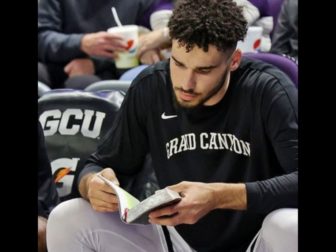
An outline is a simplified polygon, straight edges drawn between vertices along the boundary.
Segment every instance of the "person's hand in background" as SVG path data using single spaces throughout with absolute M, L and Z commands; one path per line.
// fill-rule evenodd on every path
M 161 54 L 159 49 L 153 49 L 145 52 L 140 56 L 140 62 L 143 64 L 149 64 L 147 65 L 153 64 L 161 60 L 162 58 Z
M 116 52 L 123 51 L 127 48 L 127 44 L 121 36 L 102 31 L 95 33 L 91 33 L 84 35 L 81 41 L 81 50 L 90 56 L 103 57 L 110 58 L 114 59 L 116 56 Z
M 138 54 L 140 59 L 143 54 L 148 51 L 153 50 L 158 50 L 169 47 L 170 45 L 169 31 L 167 27 L 160 29 L 144 34 L 139 37 L 139 41 Z
M 95 69 L 93 61 L 90 59 L 75 59 L 70 62 L 64 67 L 64 71 L 66 72 L 69 77 L 71 77 L 79 75 L 86 75 L 90 74 L 90 75 L 95 73 Z

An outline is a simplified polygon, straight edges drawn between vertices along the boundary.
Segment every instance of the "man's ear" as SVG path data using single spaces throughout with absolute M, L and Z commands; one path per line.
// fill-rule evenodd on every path
M 235 71 L 239 66 L 241 61 L 242 55 L 242 51 L 239 49 L 237 49 L 233 52 L 232 57 L 232 58 L 230 66 L 230 71 Z

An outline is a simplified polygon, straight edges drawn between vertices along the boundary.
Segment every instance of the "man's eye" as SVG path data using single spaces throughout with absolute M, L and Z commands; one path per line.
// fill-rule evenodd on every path
M 209 69 L 201 69 L 197 70 L 198 73 L 203 74 L 207 74 L 211 72 L 211 70 Z

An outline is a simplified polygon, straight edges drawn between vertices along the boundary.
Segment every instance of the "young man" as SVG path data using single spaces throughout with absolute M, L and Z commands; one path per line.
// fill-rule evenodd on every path
M 231 0 L 187 0 L 181 2 L 174 11 L 169 24 L 170 35 L 172 39 L 172 55 L 169 61 L 150 66 L 136 78 L 129 90 L 108 137 L 91 157 L 80 178 L 79 189 L 84 199 L 77 199 L 63 203 L 52 212 L 48 226 L 48 251 L 167 251 L 160 225 L 168 226 L 174 251 L 245 251 L 263 224 L 255 246 L 256 251 L 296 251 L 297 209 L 272 210 L 288 207 L 297 207 L 297 90 L 286 75 L 267 64 L 243 59 L 240 51 L 236 49 L 237 42 L 243 39 L 246 32 L 246 22 L 239 7 Z M 182 195 L 182 200 L 177 204 L 153 211 L 149 216 L 150 225 L 126 225 L 119 220 L 117 200 L 113 192 L 96 174 L 99 173 L 118 184 L 123 175 L 135 175 L 147 152 L 151 153 L 154 169 L 161 189 L 168 186 Z

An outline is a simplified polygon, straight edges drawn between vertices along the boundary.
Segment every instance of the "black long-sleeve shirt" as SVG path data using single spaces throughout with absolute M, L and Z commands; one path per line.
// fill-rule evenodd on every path
M 198 251 L 245 251 L 249 243 L 260 227 L 266 214 L 275 209 L 285 207 L 297 207 L 298 120 L 297 99 L 297 90 L 289 78 L 277 69 L 268 64 L 244 59 L 238 69 L 232 73 L 229 88 L 223 99 L 214 106 L 203 106 L 191 111 L 175 108 L 172 96 L 172 85 L 169 72 L 169 64 L 165 62 L 150 66 L 135 79 L 128 92 L 112 127 L 110 134 L 89 160 L 80 176 L 92 171 L 98 171 L 105 167 L 112 167 L 118 175 L 135 174 L 146 153 L 150 151 L 153 161 L 153 166 L 161 188 L 184 181 L 216 182 L 231 183 L 245 182 L 247 190 L 247 211 L 238 211 L 219 209 L 212 211 L 193 225 L 179 225 L 175 228 L 191 246 Z

